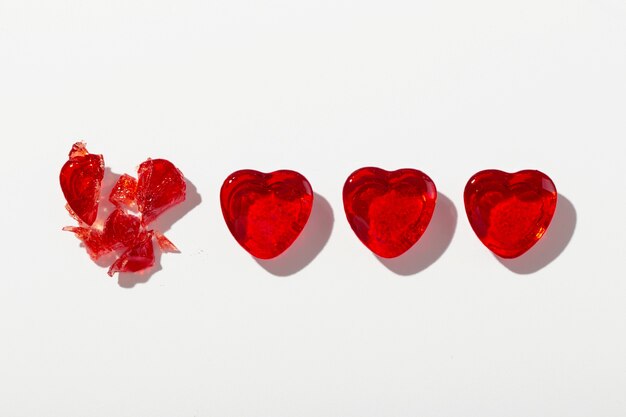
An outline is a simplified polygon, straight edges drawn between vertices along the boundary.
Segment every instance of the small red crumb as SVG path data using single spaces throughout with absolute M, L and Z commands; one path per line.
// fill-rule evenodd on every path
M 95 260 L 108 253 L 111 252 L 112 248 L 108 243 L 102 231 L 92 227 L 83 227 L 67 226 L 62 229 L 65 231 L 73 232 L 84 244 L 90 257 Z
M 162 234 L 158 232 L 155 232 L 155 238 L 156 236 L 157 243 L 161 249 L 165 252 L 180 252 L 176 246 L 168 239 Z
M 109 199 L 114 205 L 119 206 L 134 207 L 136 204 L 137 180 L 130 175 L 124 174 L 118 180 L 114 186 L 109 196 Z

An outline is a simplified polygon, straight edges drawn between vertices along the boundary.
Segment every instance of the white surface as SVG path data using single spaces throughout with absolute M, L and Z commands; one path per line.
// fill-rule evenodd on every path
M 0 111 L 3 273 L 0 289 L 0 416 L 313 416 L 624 416 L 626 412 L 626 315 L 624 151 L 626 132 L 626 6 L 622 0 L 440 1 L 112 1 L 0 1 Z M 162 255 L 162 269 L 145 282 L 126 289 L 91 262 L 74 237 L 59 230 L 70 222 L 58 183 L 58 172 L 73 141 L 83 138 L 92 152 L 102 153 L 114 173 L 130 172 L 148 156 L 172 159 L 196 187 L 203 201 L 170 228 L 167 235 L 183 253 Z M 347 225 L 340 200 L 342 183 L 351 171 L 366 164 L 385 168 L 416 167 L 430 175 L 447 198 L 421 248 L 427 261 L 389 267 L 409 276 L 394 273 L 363 247 Z M 297 169 L 332 206 L 334 225 L 324 204 L 316 206 L 316 225 L 298 250 L 308 266 L 297 259 L 261 266 L 236 244 L 223 223 L 218 200 L 219 187 L 227 174 L 239 168 Z M 551 176 L 566 201 L 542 243 L 548 253 L 506 268 L 483 247 L 467 225 L 461 190 L 472 173 L 484 168 L 539 169 Z

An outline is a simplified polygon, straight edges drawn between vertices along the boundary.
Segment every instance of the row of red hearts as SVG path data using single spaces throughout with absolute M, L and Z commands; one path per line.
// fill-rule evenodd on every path
M 94 261 L 110 253 L 116 256 L 108 273 L 141 271 L 154 265 L 153 237 L 161 249 L 168 251 L 178 250 L 164 235 L 147 227 L 166 210 L 185 200 L 186 186 L 183 174 L 169 161 L 162 159 L 149 159 L 139 166 L 137 179 L 125 174 L 118 179 L 108 198 L 115 208 L 101 223 L 97 221 L 104 167 L 103 156 L 88 153 L 83 143 L 75 143 L 61 172 L 60 179 L 68 210 L 80 224 L 63 229 L 73 232 L 84 244 Z M 359 239 L 373 252 L 381 257 L 390 258 L 402 255 L 420 239 L 430 222 L 436 205 L 437 191 L 434 182 L 423 172 L 413 169 L 389 171 L 373 167 L 357 169 L 347 178 L 343 190 L 343 203 L 348 222 Z M 314 196 L 311 185 L 305 177 L 295 171 L 283 170 L 267 173 L 251 170 L 240 170 L 229 175 L 222 185 L 220 199 L 223 215 L 229 230 L 240 245 L 256 258 L 267 259 L 277 257 L 292 245 L 306 225 L 312 209 Z M 500 257 L 513 258 L 524 254 L 541 238 L 551 222 L 556 207 L 557 193 L 553 181 L 540 171 L 528 170 L 512 173 L 495 170 L 484 170 L 472 176 L 465 187 L 464 198 L 466 212 L 471 226 L 484 245 Z

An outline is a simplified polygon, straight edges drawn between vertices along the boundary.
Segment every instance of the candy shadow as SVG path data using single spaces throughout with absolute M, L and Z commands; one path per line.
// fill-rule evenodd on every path
M 311 215 L 306 225 L 301 234 L 292 245 L 282 254 L 275 258 L 267 260 L 254 258 L 258 264 L 273 275 L 283 277 L 293 275 L 311 263 L 324 247 L 329 239 L 333 228 L 334 220 L 333 210 L 327 200 L 319 194 L 315 193 Z
M 576 227 L 577 219 L 577 214 L 574 205 L 567 198 L 560 194 L 558 194 L 557 204 L 553 220 L 543 236 L 528 252 L 517 258 L 509 259 L 501 258 L 494 255 L 498 261 L 511 271 L 518 274 L 524 275 L 531 274 L 538 271 L 548 265 L 562 253 L 569 243 L 573 236 Z
M 183 217 L 190 211 L 201 203 L 202 199 L 195 186 L 189 179 L 185 178 L 186 188 L 186 198 L 184 202 L 169 209 L 160 216 L 154 221 L 148 225 L 148 229 L 152 229 L 163 234 L 165 231 L 169 230 L 174 223 Z M 118 275 L 118 286 L 125 288 L 132 288 L 137 284 L 146 283 L 154 274 L 162 269 L 161 263 L 162 249 L 153 241 L 155 257 L 155 262 L 153 266 L 143 271 L 132 273 L 125 272 Z M 170 253 L 179 253 L 177 252 L 167 252 Z
M 394 258 L 384 258 L 377 256 L 376 257 L 383 265 L 396 274 L 404 276 L 408 276 L 416 274 L 427 268 L 439 259 L 447 249 L 454 235 L 456 228 L 458 216 L 457 211 L 452 201 L 442 193 L 438 193 L 437 203 L 431 220 L 425 232 L 418 242 L 406 252 L 398 257 Z

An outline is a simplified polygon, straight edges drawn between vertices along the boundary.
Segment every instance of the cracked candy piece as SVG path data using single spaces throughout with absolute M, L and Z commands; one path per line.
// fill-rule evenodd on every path
M 118 207 L 121 206 L 132 207 L 136 205 L 137 180 L 133 177 L 124 173 L 118 180 L 111 191 L 109 197 L 109 201 Z
M 167 238 L 162 234 L 156 231 L 155 230 L 155 235 L 157 242 L 157 243 L 161 249 L 162 250 L 166 252 L 174 252 L 178 253 L 180 252 L 178 248 Z
M 154 265 L 155 259 L 152 238 L 152 232 L 148 232 L 142 234 L 138 239 L 135 245 L 122 254 L 112 265 L 108 271 L 108 275 L 112 277 L 115 272 L 137 272 L 149 268 Z
M 167 209 L 185 200 L 186 190 L 186 184 L 182 173 L 169 161 L 162 159 L 148 159 L 139 166 L 138 173 L 137 200 L 138 209 L 142 214 L 142 222 L 147 225 L 154 220 Z
M 110 214 L 105 223 L 104 228 L 104 236 L 107 242 L 113 247 L 117 247 L 121 246 L 126 247 L 131 247 L 139 237 L 140 229 L 141 225 L 138 217 L 126 213 L 120 209 L 116 209 Z
M 65 231 L 73 232 L 83 243 L 91 259 L 95 261 L 102 256 L 112 251 L 112 249 L 102 231 L 98 229 L 90 227 L 83 227 L 67 226 L 62 229 Z
M 69 208 L 69 212 L 80 221 L 88 225 L 92 225 L 97 216 L 101 185 L 104 174 L 104 161 L 102 155 L 89 154 L 83 142 L 77 142 L 73 146 L 69 154 L 69 159 L 63 166 L 60 173 L 60 184 Z

